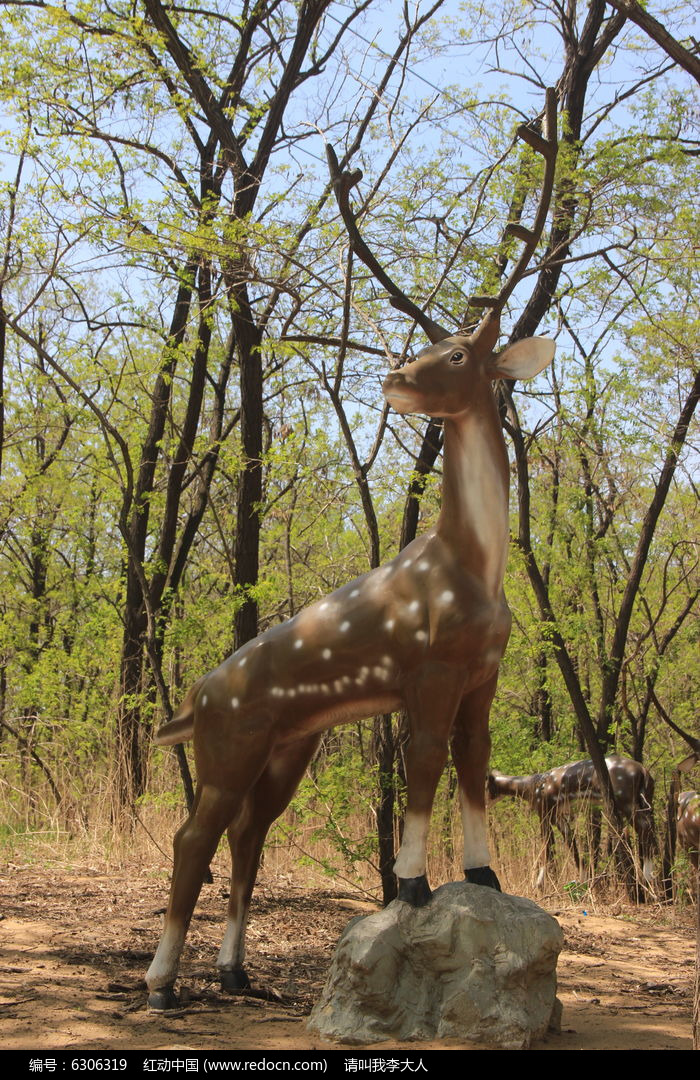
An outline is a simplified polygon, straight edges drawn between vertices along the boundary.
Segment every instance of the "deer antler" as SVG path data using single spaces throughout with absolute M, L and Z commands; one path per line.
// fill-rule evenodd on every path
M 517 222 L 508 222 L 504 233 L 525 242 L 523 249 L 509 276 L 496 297 L 476 295 L 470 297 L 470 307 L 488 308 L 477 333 L 496 338 L 499 316 L 532 257 L 542 234 L 552 197 L 558 147 L 556 128 L 556 91 L 552 88 L 547 88 L 541 133 L 529 124 L 521 124 L 515 134 L 545 158 L 545 174 L 535 219 L 531 229 Z M 359 169 L 341 171 L 333 146 L 326 144 L 326 154 L 337 203 L 354 251 L 388 293 L 391 305 L 414 319 L 426 333 L 432 343 L 436 343 L 448 336 L 451 332 L 431 318 L 401 290 L 381 265 L 360 234 L 355 214 L 350 205 L 349 193 L 364 175 Z
M 488 312 L 483 321 L 486 322 L 498 317 L 524 272 L 534 253 L 543 231 L 552 197 L 558 149 L 557 131 L 556 92 L 552 87 L 546 89 L 545 105 L 541 133 L 529 124 L 521 124 L 515 134 L 545 159 L 545 172 L 537 210 L 532 229 L 512 221 L 507 224 L 505 233 L 524 242 L 524 247 L 510 274 L 496 297 L 474 295 L 470 297 L 470 307 L 489 308 Z
M 389 300 L 392 306 L 413 318 L 425 332 L 432 343 L 436 343 L 448 336 L 451 332 L 434 321 L 413 301 L 402 291 L 380 264 L 363 239 L 358 228 L 355 215 L 350 205 L 349 192 L 363 176 L 361 169 L 341 172 L 337 156 L 332 146 L 326 143 L 326 154 L 337 203 L 354 251 L 389 293 Z

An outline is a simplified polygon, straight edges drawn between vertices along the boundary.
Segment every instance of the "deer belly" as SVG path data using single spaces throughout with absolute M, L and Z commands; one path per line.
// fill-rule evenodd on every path
M 397 710 L 402 702 L 397 694 L 384 694 L 350 701 L 337 700 L 302 717 L 298 717 L 285 725 L 285 729 L 281 742 L 292 741 L 297 738 L 322 731 L 349 722 L 366 719 L 372 716 Z

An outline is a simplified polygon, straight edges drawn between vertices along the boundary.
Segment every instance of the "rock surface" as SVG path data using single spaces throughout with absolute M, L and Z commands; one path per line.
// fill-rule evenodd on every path
M 348 1043 L 368 1043 L 390 1039 L 426 1039 L 456 1037 L 506 1049 L 527 1049 L 532 1039 L 542 1036 L 559 1013 L 556 991 L 556 963 L 563 939 L 558 922 L 531 901 L 467 883 L 450 883 L 436 890 L 428 906 L 417 909 L 397 900 L 381 912 L 352 920 L 340 938 L 323 992 L 309 1019 L 309 1027 L 322 1037 Z

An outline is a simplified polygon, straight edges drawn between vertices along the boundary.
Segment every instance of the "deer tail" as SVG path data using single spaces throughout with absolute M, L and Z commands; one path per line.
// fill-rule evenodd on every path
M 194 725 L 195 705 L 197 696 L 207 676 L 205 675 L 192 686 L 180 707 L 171 719 L 160 725 L 154 736 L 154 744 L 161 746 L 174 745 L 188 741 L 192 737 Z

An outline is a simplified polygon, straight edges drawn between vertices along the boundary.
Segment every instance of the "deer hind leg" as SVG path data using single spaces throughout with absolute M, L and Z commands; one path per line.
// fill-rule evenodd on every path
M 590 845 L 591 867 L 592 872 L 590 877 L 595 877 L 601 860 L 602 852 L 601 842 L 602 834 L 602 809 L 598 806 L 594 806 L 591 811 L 590 818 L 590 832 L 591 840 Z
M 654 877 L 654 857 L 658 850 L 658 846 L 652 808 L 644 808 L 635 812 L 633 819 L 633 826 L 637 835 L 639 854 L 642 864 L 642 874 L 648 885 L 652 884 Z
M 404 698 L 408 713 L 410 736 L 406 754 L 407 806 L 401 846 L 394 865 L 394 871 L 399 880 L 398 899 L 417 907 L 424 906 L 432 896 L 426 874 L 427 838 L 436 788 L 447 760 L 449 733 L 463 684 L 463 674 L 445 665 L 433 664 L 428 671 L 423 670 L 404 690 Z
M 464 696 L 457 710 L 452 739 L 452 753 L 459 781 L 464 841 L 464 866 L 465 878 L 472 883 L 488 886 L 500 891 L 500 884 L 495 873 L 491 868 L 486 823 L 485 796 L 490 748 L 490 738 L 488 726 L 490 707 L 496 690 L 497 674 L 486 683 Z
M 272 823 L 286 808 L 294 794 L 308 764 L 318 747 L 321 736 L 315 734 L 273 755 L 250 793 L 237 819 L 227 830 L 232 860 L 232 874 L 226 931 L 217 962 L 219 969 L 222 989 L 232 992 L 248 988 L 250 983 L 244 967 L 245 949 L 245 935 L 251 899 L 265 838 Z
M 240 807 L 240 796 L 208 784 L 202 784 L 198 789 L 192 813 L 176 834 L 174 841 L 174 864 L 170 895 L 163 933 L 155 955 L 146 976 L 151 1007 L 161 1009 L 173 1007 L 177 1002 L 173 989 L 180 956 L 189 924 L 205 874 L 223 832 Z
M 541 849 L 539 861 L 539 866 L 535 881 L 535 887 L 537 891 L 544 891 L 547 871 L 554 864 L 555 850 L 555 842 L 552 822 L 553 814 L 552 809 L 547 808 L 539 810 L 541 837 Z
M 578 846 L 574 829 L 565 809 L 556 816 L 556 824 L 562 836 L 566 846 L 569 850 L 573 858 L 579 875 L 583 876 L 585 867 Z

